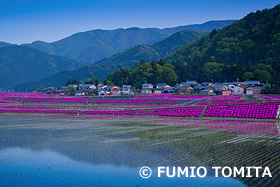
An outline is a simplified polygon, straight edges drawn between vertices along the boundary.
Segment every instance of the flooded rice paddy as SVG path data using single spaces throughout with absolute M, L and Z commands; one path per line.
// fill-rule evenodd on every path
M 186 118 L 118 117 L 97 116 L 93 117 L 79 116 L 80 117 L 37 115 L 13 115 L 0 115 L 0 186 L 140 186 L 280 186 L 280 146 L 279 121 L 246 121 L 190 119 Z M 226 178 L 221 175 L 216 178 L 211 166 L 245 167 L 254 166 L 269 167 L 273 177 L 257 177 L 253 171 L 249 178 L 239 176 Z M 182 167 L 191 166 L 207 168 L 208 174 L 204 177 L 176 177 L 170 178 L 165 175 L 159 178 L 157 171 L 158 166 Z M 150 178 L 144 179 L 139 176 L 139 170 L 144 166 L 149 166 L 153 172 Z

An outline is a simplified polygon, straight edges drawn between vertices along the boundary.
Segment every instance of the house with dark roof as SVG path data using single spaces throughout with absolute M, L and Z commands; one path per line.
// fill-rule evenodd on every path
M 40 91 L 44 94 L 56 94 L 60 91 L 55 87 L 48 87 L 43 89 Z
M 193 80 L 189 81 L 187 81 L 183 83 L 180 83 L 185 86 L 189 86 L 194 85 L 195 86 L 199 83 L 197 81 Z
M 87 89 L 80 89 L 75 91 L 75 96 L 84 96 L 88 95 L 89 90 Z
M 204 86 L 211 88 L 213 84 L 212 82 L 202 82 L 201 85 Z
M 170 89 L 170 86 L 165 83 L 159 83 L 156 85 L 156 89 L 157 88 L 161 90 Z
M 205 89 L 209 87 L 201 86 L 203 85 L 199 84 L 192 89 L 194 89 L 194 93 L 200 93 L 200 91 L 205 90 L 207 90 Z
M 216 94 L 213 89 L 209 88 L 210 89 L 201 90 L 199 93 L 199 94 L 204 95 L 216 95 Z
M 101 83 L 99 83 L 97 87 L 98 92 L 99 91 L 104 90 L 107 86 L 108 85 L 104 85 Z
M 144 83 L 146 84 L 142 84 L 142 89 L 151 88 L 153 88 L 153 84 L 149 83 Z
M 79 89 L 96 89 L 96 86 L 93 84 L 80 84 L 78 88 Z
M 211 86 L 215 89 L 213 90 L 227 90 L 228 89 L 227 85 L 221 84 L 223 83 L 215 83 Z
M 256 87 L 254 86 L 259 86 L 261 84 L 260 81 L 256 80 L 258 81 L 252 80 L 248 80 L 250 81 L 244 81 L 244 83 L 245 83 L 249 86 Z
M 225 89 L 214 89 L 214 91 L 216 94 L 217 95 L 230 95 L 231 94 L 231 90 Z
M 153 90 L 153 84 L 149 83 L 144 83 L 146 84 L 142 84 L 142 86 L 141 93 L 145 94 L 149 94 L 153 93 L 152 88 Z

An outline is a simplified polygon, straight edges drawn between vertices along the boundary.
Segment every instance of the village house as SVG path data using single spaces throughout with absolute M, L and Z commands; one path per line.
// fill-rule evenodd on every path
M 192 89 L 194 89 L 194 93 L 201 93 L 199 92 L 206 89 L 206 87 L 201 85 L 202 84 L 199 84 Z
M 174 93 L 175 87 L 170 87 L 170 89 L 166 89 L 162 92 L 165 93 Z
M 213 91 L 217 94 L 215 95 L 230 95 L 231 94 L 231 90 L 226 90 L 216 89 Z
M 122 90 L 123 94 L 126 95 L 133 95 L 132 89 L 133 89 L 131 85 L 123 85 Z
M 142 84 L 142 86 L 141 93 L 146 94 L 150 94 L 154 92 L 152 92 L 153 86 L 153 84 L 149 83 L 144 83 L 146 84 Z
M 211 82 L 202 82 L 201 85 L 209 88 L 212 88 L 213 83 Z
M 96 86 L 93 84 L 80 84 L 78 87 L 79 90 L 82 89 L 86 90 L 87 88 L 87 90 L 92 89 L 96 89 Z
M 98 92 L 99 91 L 104 90 L 107 86 L 108 85 L 104 85 L 101 83 L 99 83 L 97 87 Z
M 61 93 L 66 93 L 68 91 L 68 87 L 66 86 L 62 86 L 59 90 L 58 92 Z
M 265 88 L 261 87 L 250 87 L 246 89 L 246 95 L 261 95 L 262 90 L 265 90 Z
M 74 87 L 72 88 L 77 89 L 78 85 L 76 84 L 71 84 L 67 86 L 68 90 L 70 87 Z
M 84 96 L 91 95 L 95 95 L 97 91 L 96 88 L 96 86 L 92 84 L 81 84 L 76 88 L 75 95 L 76 96 Z
M 76 90 L 75 92 L 75 96 L 84 96 L 88 95 L 88 90 L 86 89 L 79 89 L 81 90 Z
M 229 84 L 228 87 L 229 90 L 231 90 L 231 93 L 234 95 L 239 95 L 244 93 L 244 88 L 242 88 L 242 87 L 231 84 Z
M 214 88 L 214 92 L 218 95 L 230 95 L 231 91 L 232 90 L 228 90 L 228 86 L 220 83 L 214 83 L 212 87 Z
M 261 85 L 260 81 L 256 80 L 258 81 L 248 80 L 250 81 L 244 81 L 245 85 L 246 83 L 248 88 L 250 86 L 253 87 L 260 86 Z
M 228 90 L 228 86 L 221 83 L 215 83 L 211 86 L 215 89 L 213 90 Z
M 187 80 L 186 82 L 182 83 L 181 84 L 186 87 L 193 86 L 191 85 L 195 86 L 199 83 L 198 82 L 194 80 L 190 81 Z
M 42 94 L 56 94 L 60 91 L 55 87 L 48 87 L 46 88 L 45 88 L 41 90 Z
M 199 93 L 199 94 L 204 95 L 216 95 L 216 94 L 213 89 L 209 88 L 210 89 L 201 90 Z
M 170 86 L 165 83 L 159 83 L 156 85 L 156 89 L 157 88 L 161 90 L 166 90 L 170 89 Z

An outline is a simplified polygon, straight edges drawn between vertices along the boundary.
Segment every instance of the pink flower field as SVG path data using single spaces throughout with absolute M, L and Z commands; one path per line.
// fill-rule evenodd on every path
M 180 95 L 165 94 L 139 95 L 129 99 L 123 99 L 111 97 L 110 98 L 82 97 L 51 95 L 44 95 L 37 93 L 0 93 L 0 113 L 26 113 L 49 114 L 85 115 L 120 115 L 149 116 L 162 116 L 185 117 L 196 117 L 243 118 L 266 119 L 274 119 L 279 118 L 280 95 L 262 95 L 257 99 L 253 99 L 243 95 L 233 96 L 202 96 Z

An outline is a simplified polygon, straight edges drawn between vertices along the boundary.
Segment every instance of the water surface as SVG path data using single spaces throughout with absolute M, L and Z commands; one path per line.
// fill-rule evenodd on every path
M 230 186 L 255 186 L 259 185 L 270 186 L 280 184 L 276 174 L 279 169 L 279 135 L 276 122 L 228 122 L 198 120 L 150 118 L 118 118 L 114 119 L 104 118 L 87 119 L 81 118 L 70 119 L 66 117 L 61 118 L 25 116 L 0 116 L 0 186 L 75 186 L 79 185 L 92 186 Z M 272 179 L 254 177 L 250 179 L 238 178 L 215 178 L 210 169 L 210 166 L 259 165 L 264 163 L 270 167 L 274 175 Z M 183 177 L 177 178 L 157 177 L 157 166 L 204 166 L 210 170 L 206 178 L 187 178 Z M 144 166 L 149 166 L 154 174 L 148 179 L 142 179 L 139 175 L 139 169 Z M 255 124 L 256 130 L 251 126 Z

